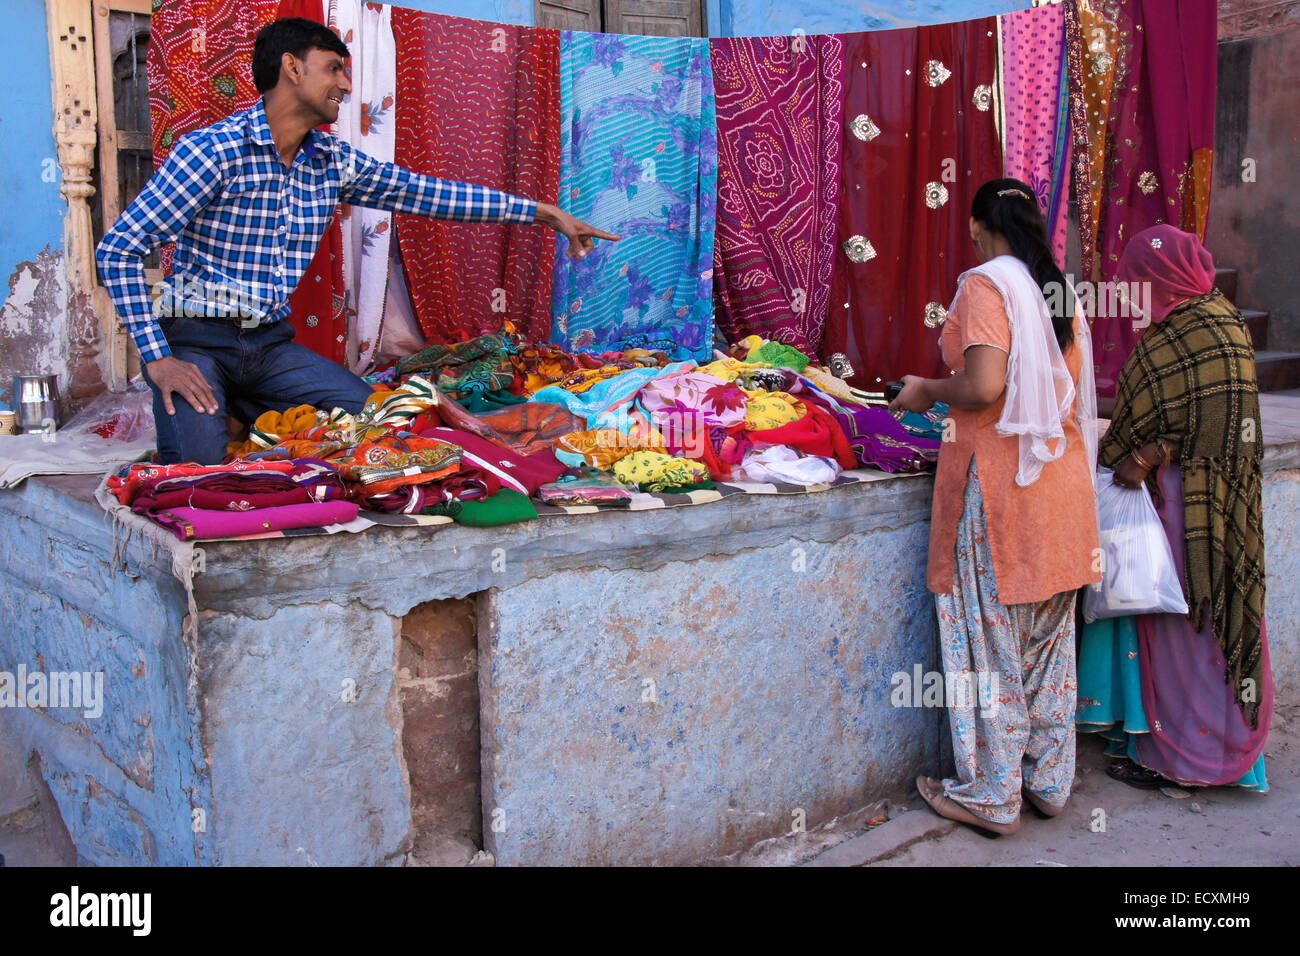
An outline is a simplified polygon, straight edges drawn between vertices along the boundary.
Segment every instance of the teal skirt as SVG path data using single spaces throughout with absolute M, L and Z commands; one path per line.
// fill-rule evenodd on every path
M 1142 701 L 1136 617 L 1121 617 L 1085 624 L 1080 634 L 1077 664 L 1078 687 L 1077 732 L 1099 733 L 1108 743 L 1105 753 L 1109 756 L 1127 758 L 1142 766 L 1136 755 L 1134 735 L 1150 732 Z M 1264 757 L 1262 753 L 1254 766 L 1232 785 L 1263 792 L 1268 790 Z

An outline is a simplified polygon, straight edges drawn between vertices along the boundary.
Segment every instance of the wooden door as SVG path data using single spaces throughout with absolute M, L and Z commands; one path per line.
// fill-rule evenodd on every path
M 535 0 L 535 25 L 544 27 L 592 32 L 695 37 L 705 36 L 704 0 Z
M 703 36 L 702 0 L 604 0 L 605 10 L 605 31 L 612 33 L 635 34 L 662 36 L 696 37 Z
M 592 32 L 602 32 L 602 19 L 601 0 L 536 0 L 534 22 L 537 27 Z

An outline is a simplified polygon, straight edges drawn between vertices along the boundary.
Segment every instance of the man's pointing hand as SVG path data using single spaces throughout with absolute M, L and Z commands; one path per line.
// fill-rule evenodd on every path
M 534 221 L 546 223 L 569 239 L 567 255 L 571 258 L 580 259 L 586 256 L 594 247 L 594 238 L 618 241 L 620 236 L 595 228 L 553 205 L 538 202 Z

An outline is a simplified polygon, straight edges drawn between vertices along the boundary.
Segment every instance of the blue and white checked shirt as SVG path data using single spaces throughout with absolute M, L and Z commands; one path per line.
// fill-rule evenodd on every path
M 289 297 L 307 269 L 339 202 L 447 220 L 532 223 L 537 202 L 481 186 L 427 177 L 365 155 L 340 138 L 313 128 L 288 170 L 275 147 L 261 100 L 256 106 L 179 139 L 167 159 L 100 242 L 95 253 L 102 281 L 146 363 L 172 354 L 156 318 L 142 259 L 161 243 L 176 242 L 173 269 L 159 314 L 224 315 L 264 322 L 281 320 L 290 313 Z

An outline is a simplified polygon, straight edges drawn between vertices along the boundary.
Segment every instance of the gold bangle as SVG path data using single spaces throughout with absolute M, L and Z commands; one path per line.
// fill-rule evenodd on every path
M 1137 450 L 1132 450 L 1130 455 L 1138 465 L 1147 471 L 1151 471 L 1155 466 L 1143 459 Z

